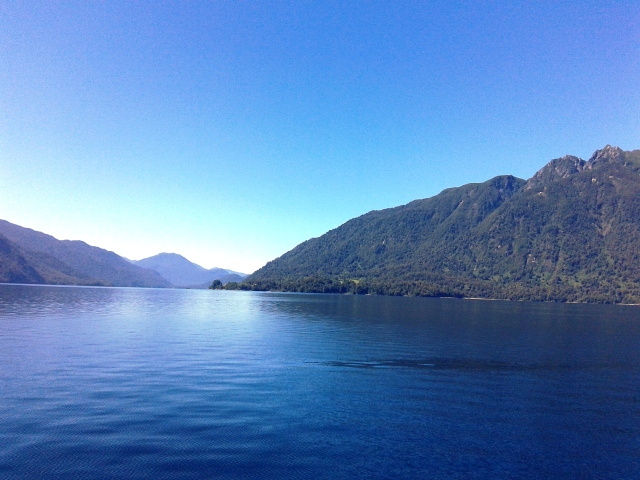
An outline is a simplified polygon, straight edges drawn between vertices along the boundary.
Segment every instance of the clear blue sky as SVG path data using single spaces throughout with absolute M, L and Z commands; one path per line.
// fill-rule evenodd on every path
M 635 1 L 544 2 L 328 1 L 258 2 L 1 2 L 0 7 L 0 218 L 65 239 L 80 239 L 137 260 L 163 251 L 180 253 L 196 263 L 250 272 L 299 244 L 370 210 L 390 207 L 437 194 L 442 189 L 509 173 L 527 179 L 548 160 L 570 153 L 584 158 L 608 143 L 627 149 L 640 148 L 640 4 Z

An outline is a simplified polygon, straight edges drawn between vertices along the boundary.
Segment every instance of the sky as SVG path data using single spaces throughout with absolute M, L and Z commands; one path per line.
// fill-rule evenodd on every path
M 299 244 L 368 211 L 392 207 L 435 195 L 444 189 L 507 174 L 528 178 L 550 160 L 570 153 L 586 159 L 608 143 L 627 150 L 640 149 L 640 3 L 633 1 L 524 1 L 358 1 L 68 2 L 64 1 L 26 2 L 10 0 L 0 3 L 0 218 L 65 239 L 79 239 L 136 260 L 164 252 L 176 252 L 207 268 L 220 267 L 250 273 Z

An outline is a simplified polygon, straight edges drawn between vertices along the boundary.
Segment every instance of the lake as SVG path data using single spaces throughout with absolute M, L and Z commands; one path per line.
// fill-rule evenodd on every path
M 577 305 L 419 298 L 263 293 L 256 292 L 0 285 L 0 479 L 54 478 L 107 479 L 220 478 L 640 478 L 640 307 L 629 306 Z

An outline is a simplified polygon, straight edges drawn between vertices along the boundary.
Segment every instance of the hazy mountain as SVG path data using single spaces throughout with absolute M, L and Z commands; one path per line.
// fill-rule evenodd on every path
M 2 257 L 4 263 L 5 259 L 11 267 L 6 272 L 6 278 L 17 278 L 22 274 L 27 275 L 24 283 L 34 283 L 154 287 L 166 287 L 171 285 L 156 272 L 134 265 L 112 252 L 96 247 L 91 246 L 81 241 L 58 240 L 51 236 L 28 228 L 24 228 L 0 219 L 0 232 L 10 243 L 5 243 L 6 254 Z M 5 280 L 13 283 L 19 280 Z
M 173 285 L 183 287 L 207 288 L 213 281 L 217 279 L 224 283 L 231 281 L 241 281 L 247 275 L 220 268 L 206 269 L 190 261 L 181 255 L 173 253 L 160 253 L 160 254 L 133 262 L 137 265 L 154 270 Z
M 18 247 L 1 234 L 0 236 L 0 282 L 5 283 L 45 283 L 44 279 L 26 259 Z
M 554 159 L 527 181 L 510 176 L 500 176 L 486 182 L 448 189 L 435 196 L 394 208 L 371 212 L 350 221 L 318 238 L 308 240 L 262 268 L 245 280 L 244 288 L 280 290 L 456 296 L 567 301 L 640 302 L 640 150 L 628 152 L 608 146 L 598 151 L 587 161 L 571 156 Z

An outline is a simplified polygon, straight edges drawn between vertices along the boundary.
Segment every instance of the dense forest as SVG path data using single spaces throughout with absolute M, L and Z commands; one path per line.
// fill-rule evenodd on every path
M 553 160 L 527 181 L 510 176 L 500 176 L 483 183 L 448 189 L 435 196 L 394 208 L 371 212 L 351 220 L 320 237 L 306 241 L 254 273 L 242 283 L 228 283 L 225 289 L 396 295 L 439 296 L 610 303 L 640 303 L 640 150 L 628 152 L 609 146 L 595 152 L 588 162 L 570 155 Z

